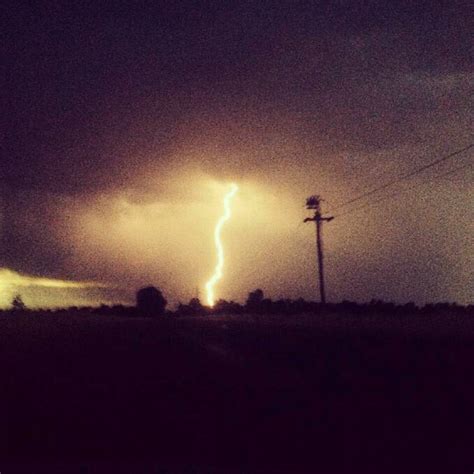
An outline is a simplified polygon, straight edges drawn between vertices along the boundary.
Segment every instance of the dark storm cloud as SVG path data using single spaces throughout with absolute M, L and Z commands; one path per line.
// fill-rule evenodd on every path
M 65 277 L 70 277 L 74 275 L 74 269 L 68 268 L 68 264 L 71 251 L 61 237 L 61 231 L 58 232 L 58 227 L 67 229 L 69 223 L 67 217 L 61 214 L 57 196 L 31 191 L 20 190 L 10 192 L 8 199 L 4 199 L 2 208 L 3 220 L 1 235 L 0 266 L 12 268 L 25 273 L 45 276 L 54 275 L 61 275 Z
M 73 202 L 92 200 L 94 196 L 109 192 L 125 193 L 131 202 L 173 198 L 154 176 L 168 177 L 179 169 L 195 167 L 213 176 L 260 178 L 285 173 L 298 166 L 323 165 L 328 169 L 338 153 L 365 154 L 414 147 L 411 153 L 393 153 L 402 166 L 413 158 L 420 145 L 446 134 L 447 140 L 467 139 L 472 123 L 473 72 L 472 11 L 467 2 L 366 2 L 344 1 L 316 2 L 237 2 L 40 2 L 36 5 L 13 3 L 8 7 L 1 40 L 6 66 L 1 170 L 3 218 L 1 264 L 24 271 L 67 274 L 69 250 L 57 228 L 68 225 L 68 198 Z M 443 149 L 443 142 L 434 142 L 435 148 Z
M 378 2 L 237 2 L 232 6 L 167 2 L 138 5 L 101 2 L 80 7 L 64 2 L 42 2 L 35 7 L 10 6 L 3 43 L 7 59 L 7 127 L 3 179 L 14 187 L 43 188 L 72 193 L 125 184 L 129 174 L 137 167 L 148 165 L 149 157 L 165 162 L 182 124 L 205 115 L 229 115 L 236 121 L 245 123 L 246 115 L 253 110 L 257 121 L 274 123 L 277 114 L 290 115 L 301 123 L 303 135 L 310 131 L 327 146 L 355 144 L 373 148 L 405 138 L 411 124 L 401 116 L 417 116 L 433 104 L 419 99 L 419 91 L 401 86 L 406 75 L 425 77 L 470 71 L 473 48 L 469 33 L 469 16 L 463 3 Z

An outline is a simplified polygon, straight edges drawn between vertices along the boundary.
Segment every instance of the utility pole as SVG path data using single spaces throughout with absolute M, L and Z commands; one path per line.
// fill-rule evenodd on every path
M 322 199 L 317 195 L 313 195 L 306 199 L 306 208 L 315 211 L 313 218 L 304 218 L 304 222 L 314 221 L 316 225 L 317 260 L 318 260 L 319 285 L 320 291 L 320 301 L 324 306 L 326 303 L 324 276 L 323 260 L 322 237 L 322 223 L 325 221 L 329 222 L 335 218 L 331 216 L 323 217 L 321 213 L 321 203 Z

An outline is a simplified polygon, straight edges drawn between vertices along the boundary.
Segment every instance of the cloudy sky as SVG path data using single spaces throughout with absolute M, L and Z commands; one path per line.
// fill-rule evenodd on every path
M 305 197 L 321 193 L 327 214 L 343 214 L 324 227 L 328 299 L 365 301 L 375 298 L 402 302 L 453 301 L 472 303 L 474 195 L 473 148 L 392 187 L 337 210 L 346 201 L 473 142 L 474 78 L 474 11 L 471 2 L 297 1 L 251 1 L 227 2 L 13 2 L 6 7 L 0 42 L 6 71 L 2 88 L 2 142 L 0 172 L 0 306 L 19 291 L 30 306 L 129 302 L 137 286 L 157 284 L 171 303 L 201 294 L 216 262 L 212 230 L 222 211 L 222 199 L 232 181 L 239 185 L 232 216 L 222 232 L 226 253 L 224 277 L 216 288 L 217 297 L 243 301 L 250 290 L 260 286 L 269 297 L 317 298 L 314 227 L 303 223 Z M 439 178 L 452 169 L 466 165 L 464 169 Z M 382 202 L 360 208 L 388 195 Z

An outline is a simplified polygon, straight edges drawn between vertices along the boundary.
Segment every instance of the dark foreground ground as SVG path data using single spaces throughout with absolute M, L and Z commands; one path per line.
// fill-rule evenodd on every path
M 471 473 L 474 469 L 474 432 L 473 409 L 474 337 L 471 329 L 465 331 L 456 323 L 456 330 L 423 331 L 423 321 L 414 332 L 405 321 L 396 327 L 339 319 L 333 324 L 330 316 L 314 324 L 303 318 L 298 324 L 277 318 L 261 322 L 246 318 L 185 319 L 163 322 L 150 319 L 68 315 L 26 315 L 0 317 L 0 473 L 82 473 L 109 472 L 120 473 L 209 473 L 388 472 Z

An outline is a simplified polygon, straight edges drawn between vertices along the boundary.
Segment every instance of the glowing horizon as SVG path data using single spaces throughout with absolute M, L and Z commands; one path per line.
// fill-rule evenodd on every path
M 109 286 L 104 284 L 95 282 L 75 281 L 26 275 L 7 268 L 2 267 L 0 270 L 0 288 L 4 289 L 7 285 L 19 287 L 28 287 L 32 286 L 54 288 L 70 288 L 74 289 L 93 288 L 106 288 Z
M 35 276 L 24 274 L 5 267 L 0 267 L 0 308 L 5 308 L 9 306 L 13 297 L 18 294 L 24 297 L 24 290 L 27 294 L 26 302 L 29 308 L 40 307 L 52 307 L 49 303 L 43 302 L 49 299 L 43 295 L 40 298 L 41 302 L 40 304 L 37 295 L 32 299 L 28 297 L 28 292 L 31 297 L 31 290 L 37 289 L 66 291 L 73 290 L 98 290 L 113 289 L 110 285 L 97 282 L 87 281 L 77 281 Z M 71 302 L 71 306 L 76 304 Z
M 230 202 L 237 192 L 239 188 L 235 183 L 231 183 L 231 189 L 224 197 L 224 214 L 219 218 L 214 231 L 214 238 L 217 254 L 217 263 L 212 277 L 208 281 L 205 286 L 208 305 L 212 307 L 215 303 L 214 288 L 215 284 L 223 277 L 224 255 L 224 250 L 221 239 L 221 234 L 222 228 L 225 222 L 230 219 L 231 215 Z

